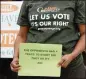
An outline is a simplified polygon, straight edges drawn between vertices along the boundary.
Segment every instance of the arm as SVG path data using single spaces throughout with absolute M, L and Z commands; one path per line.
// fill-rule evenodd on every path
M 24 43 L 26 41 L 27 37 L 28 30 L 29 30 L 27 26 L 26 27 L 24 26 L 19 28 L 21 29 L 20 30 L 15 41 L 14 46 L 14 57 L 12 58 L 18 58 L 19 54 L 19 45 L 20 43 Z
M 85 26 L 86 25 L 82 24 L 80 25 L 79 26 L 80 34 L 80 38 L 77 44 L 76 45 L 76 46 L 72 53 L 73 59 L 75 58 L 81 53 L 85 50 L 85 37 L 86 35 L 85 30 Z
M 18 62 L 19 63 L 18 59 L 19 55 L 19 47 L 20 43 L 24 43 L 25 42 L 27 38 L 27 34 L 29 30 L 29 25 L 30 27 L 28 19 L 28 12 L 29 6 L 27 9 L 27 6 L 29 2 L 30 1 L 23 1 L 20 11 L 19 16 L 17 22 L 17 24 L 21 26 L 19 32 L 15 41 L 14 48 L 14 53 L 13 60 L 10 65 L 11 66 L 11 70 L 17 72 L 18 71 L 20 66 L 19 66 Z
M 28 30 L 28 26 L 21 26 L 18 34 L 15 41 L 14 46 L 14 54 L 13 59 L 10 65 L 11 66 L 11 70 L 15 72 L 17 72 L 20 68 L 18 59 L 19 57 L 19 47 L 20 43 L 24 43 L 25 42 L 27 38 L 27 34 L 29 29 Z
M 71 54 L 64 55 L 61 60 L 58 64 L 60 66 L 65 68 L 69 65 L 72 60 L 73 60 L 81 53 L 85 50 L 85 34 L 86 36 L 85 31 L 85 24 L 80 24 L 79 26 L 80 34 L 80 38 L 75 47 L 75 48 Z

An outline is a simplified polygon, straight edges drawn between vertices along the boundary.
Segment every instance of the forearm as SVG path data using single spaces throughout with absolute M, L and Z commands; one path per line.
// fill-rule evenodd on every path
M 81 36 L 75 47 L 75 48 L 72 53 L 73 59 L 75 58 L 81 53 L 85 50 L 85 33 L 82 35 Z
M 18 58 L 19 56 L 19 47 L 20 43 L 24 43 L 26 40 L 27 39 L 20 36 L 17 36 L 17 39 L 15 40 L 14 49 L 14 54 L 13 58 Z

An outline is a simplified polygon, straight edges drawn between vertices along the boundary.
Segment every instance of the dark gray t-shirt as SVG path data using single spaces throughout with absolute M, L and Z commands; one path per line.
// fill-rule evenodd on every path
M 55 1 L 57 0 L 53 1 L 55 0 L 41 1 L 43 0 L 37 1 L 33 0 L 31 1 L 24 1 L 22 5 L 18 20 L 17 24 L 21 26 L 28 26 L 30 28 L 28 32 L 28 35 L 27 42 L 34 43 L 43 43 L 47 44 L 45 43 L 54 44 L 62 44 L 63 46 L 63 55 L 69 53 L 71 53 L 73 50 L 76 44 L 80 37 L 79 34 L 79 32 L 77 24 L 85 24 L 85 3 L 86 2 L 77 0 L 69 1 Z M 82 60 L 81 56 L 80 54 L 77 58 L 79 64 Z

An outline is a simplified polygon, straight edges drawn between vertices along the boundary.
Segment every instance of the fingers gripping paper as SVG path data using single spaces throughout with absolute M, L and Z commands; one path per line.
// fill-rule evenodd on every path
M 57 67 L 57 65 L 61 58 L 62 54 L 62 45 L 60 44 L 45 44 L 31 43 L 22 43 L 20 44 L 19 53 L 19 63 L 21 67 L 21 68 L 18 73 L 19 76 L 47 76 L 60 77 L 61 67 Z

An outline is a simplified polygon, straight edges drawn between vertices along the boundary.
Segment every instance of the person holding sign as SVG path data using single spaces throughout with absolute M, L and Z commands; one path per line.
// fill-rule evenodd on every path
M 85 70 L 83 62 L 82 53 L 85 49 L 85 2 L 83 1 L 78 0 L 72 1 L 60 1 L 56 0 L 42 1 L 38 1 L 33 0 L 29 1 L 24 1 L 22 5 L 18 20 L 17 24 L 20 25 L 20 30 L 16 39 L 15 44 L 14 51 L 14 55 L 13 60 L 10 65 L 11 65 L 11 67 L 12 71 L 16 72 L 20 69 L 19 62 L 19 47 L 20 43 L 36 43 L 53 44 L 62 44 L 62 57 L 58 64 L 57 62 L 57 67 L 60 66 L 62 67 L 61 76 L 60 78 L 66 79 L 69 78 L 76 78 L 80 79 L 81 78 L 85 78 Z

